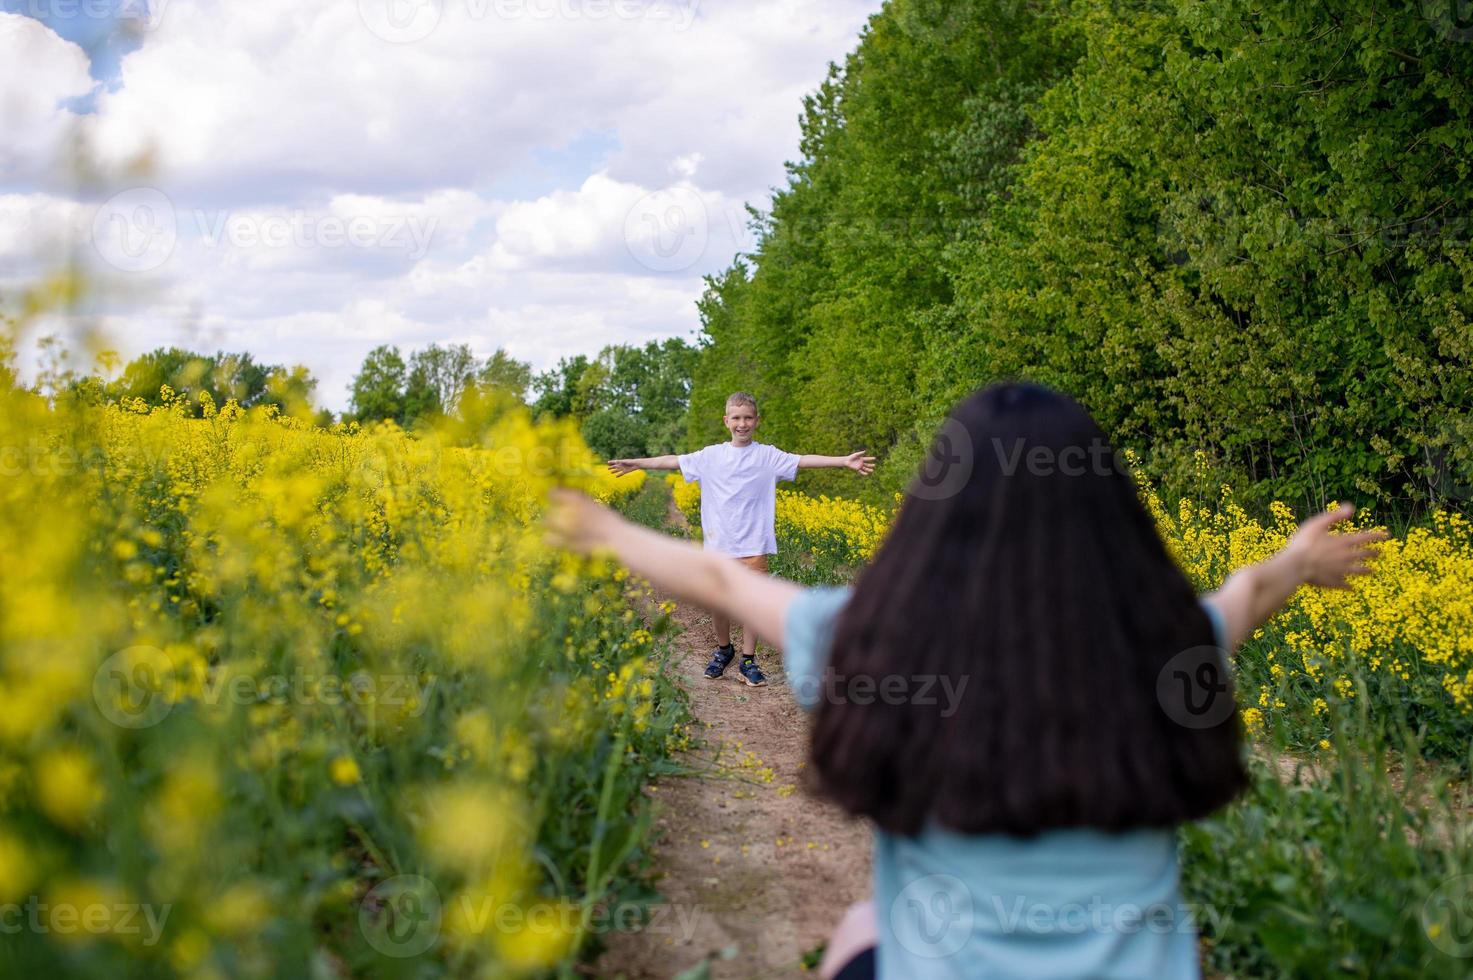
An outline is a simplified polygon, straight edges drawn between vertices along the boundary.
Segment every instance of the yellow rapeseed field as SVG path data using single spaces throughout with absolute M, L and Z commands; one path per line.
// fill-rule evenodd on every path
M 167 391 L 164 406 L 59 404 L 11 391 L 0 418 L 0 793 L 0 907 L 29 923 L 0 953 L 14 975 L 245 977 L 396 974 L 412 963 L 436 975 L 565 976 L 613 907 L 641 893 L 625 874 L 649 827 L 639 787 L 690 735 L 660 669 L 669 622 L 618 569 L 549 552 L 536 525 L 547 488 L 570 483 L 618 505 L 642 489 L 643 474 L 615 480 L 600 468 L 569 423 L 534 424 L 523 409 L 489 404 L 433 431 L 410 435 L 392 426 L 323 430 L 274 411 L 205 404 L 199 419 Z M 1465 746 L 1473 711 L 1473 531 L 1464 517 L 1443 513 L 1385 545 L 1376 575 L 1344 593 L 1304 589 L 1236 657 L 1244 721 L 1255 735 L 1271 731 L 1308 752 L 1331 749 L 1336 711 L 1348 705 L 1412 720 L 1432 753 Z M 1279 547 L 1296 528 L 1289 508 L 1276 504 L 1265 522 L 1248 515 L 1225 490 L 1211 507 L 1186 500 L 1170 507 L 1146 484 L 1141 495 L 1185 572 L 1204 590 Z M 853 501 L 780 492 L 776 530 L 794 576 L 839 581 L 874 556 L 894 515 Z M 698 521 L 699 487 L 670 480 L 680 509 Z
M 1407 710 L 1430 729 L 1433 750 L 1441 738 L 1454 748 L 1473 717 L 1473 528 L 1461 514 L 1437 512 L 1428 524 L 1387 541 L 1376 564 L 1376 574 L 1345 591 L 1305 588 L 1238 653 L 1244 721 L 1255 734 L 1275 723 L 1305 747 L 1328 747 L 1328 706 L 1369 692 L 1376 704 Z M 1141 483 L 1141 494 L 1167 545 L 1190 578 L 1203 591 L 1217 587 L 1232 570 L 1267 557 L 1283 546 L 1297 526 L 1289 507 L 1274 502 L 1268 522 L 1250 517 L 1225 487 L 1212 507 L 1186 499 L 1168 507 L 1149 483 Z M 806 552 L 841 573 L 867 562 L 883 539 L 893 515 L 862 503 L 779 491 L 775 519 L 780 545 Z M 668 478 L 681 510 L 698 521 L 700 486 L 673 475 Z M 1363 514 L 1354 523 L 1366 527 Z
M 871 506 L 854 501 L 822 495 L 816 497 L 790 490 L 779 490 L 776 497 L 775 522 L 779 538 L 808 554 L 839 566 L 855 567 L 872 558 L 889 526 L 891 515 Z M 666 477 L 677 505 L 689 521 L 698 525 L 700 516 L 700 487 L 698 482 L 687 482 L 677 473 Z
M 535 520 L 553 482 L 573 484 L 615 503 L 643 482 L 605 475 L 569 424 L 534 425 L 522 409 L 503 408 L 414 438 L 394 427 L 317 429 L 293 418 L 228 404 L 194 419 L 168 391 L 165 405 L 53 406 L 25 392 L 5 392 L 0 410 L 0 767 L 0 904 L 30 925 L 4 941 L 7 975 L 242 977 L 391 974 L 412 962 L 439 964 L 440 975 L 517 976 L 568 965 L 625 883 L 626 859 L 645 833 L 641 787 L 651 767 L 687 735 L 658 670 L 668 619 L 636 615 L 643 598 L 619 570 L 558 556 L 544 547 Z

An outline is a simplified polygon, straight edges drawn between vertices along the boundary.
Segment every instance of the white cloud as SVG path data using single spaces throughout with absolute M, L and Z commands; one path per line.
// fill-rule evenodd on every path
M 20 15 L 0 12 L 0 101 L 0 130 L 5 136 L 0 142 L 0 181 L 33 180 L 56 162 L 56 154 L 76 117 L 60 103 L 85 95 L 93 89 L 88 58 L 81 48 L 63 39 L 38 21 Z
M 568 5 L 550 0 L 424 0 L 444 11 L 433 33 L 414 43 L 390 44 L 372 32 L 359 13 L 387 0 L 304 3 L 299 0 L 201 1 L 171 4 L 158 28 L 122 64 L 122 87 L 99 98 L 98 143 L 106 158 L 121 162 L 156 147 L 162 173 L 177 185 L 235 195 L 262 186 L 306 192 L 324 188 L 363 187 L 389 194 L 511 178 L 538 148 L 563 145 L 586 131 L 616 131 L 622 144 L 612 167 L 618 179 L 657 185 L 672 160 L 702 155 L 720 178 L 715 188 L 741 197 L 759 193 L 782 178 L 781 164 L 796 144 L 801 95 L 821 81 L 826 62 L 849 49 L 874 0 L 775 0 L 744 4 L 669 0 L 634 5 L 646 17 L 544 16 Z M 691 8 L 699 14 L 687 30 L 678 29 Z
M 154 171 L 121 199 L 121 216 L 78 201 L 39 143 L 58 138 L 72 118 L 55 101 L 91 91 L 85 54 L 26 18 L 0 18 L 28 41 L 25 75 L 5 60 L 6 36 L 0 32 L 0 92 L 23 91 L 30 137 L 0 146 L 19 162 L 0 191 L 0 259 L 63 255 L 70 235 L 90 254 L 106 288 L 96 306 L 125 357 L 161 344 L 249 350 L 267 362 L 306 363 L 320 379 L 322 400 L 340 410 L 361 357 L 376 344 L 468 343 L 483 356 L 502 346 L 541 370 L 574 353 L 693 332 L 702 279 L 747 247 L 744 202 L 762 205 L 796 151 L 802 98 L 822 81 L 829 61 L 844 57 L 879 0 L 598 0 L 581 5 L 608 15 L 567 16 L 568 0 L 403 0 L 441 15 L 428 37 L 394 44 L 373 33 L 359 14 L 389 0 L 193 0 L 169 4 L 85 122 L 99 156 L 114 169 L 151 153 Z M 165 248 L 116 250 L 134 237 L 163 231 Z M 142 221 L 133 204 L 141 195 L 157 203 Z M 90 240 L 94 226 L 106 230 L 100 250 Z
M 715 191 L 705 191 L 686 181 L 655 189 L 613 179 L 599 171 L 574 191 L 557 191 L 534 200 L 507 204 L 496 222 L 496 241 L 486 258 L 489 270 L 510 271 L 540 266 L 621 270 L 633 276 L 685 272 L 693 276 L 712 271 L 729 260 L 736 246 L 727 219 L 732 210 L 740 211 L 740 204 Z
M 637 186 L 619 183 L 601 173 L 590 176 L 577 191 L 558 191 L 538 199 L 510 204 L 498 219 L 496 229 L 497 240 L 491 255 L 492 267 L 500 269 L 517 269 L 530 260 L 573 260 L 586 257 L 602 249 L 610 249 L 621 236 L 625 216 L 643 193 Z
M 69 251 L 75 246 L 89 217 L 85 206 L 75 201 L 43 193 L 26 194 L 0 194 L 0 262 L 4 263 L 7 276 L 27 277 L 66 261 Z
M 704 153 L 694 152 L 677 158 L 670 166 L 670 171 L 673 176 L 686 179 L 694 177 L 704 159 Z

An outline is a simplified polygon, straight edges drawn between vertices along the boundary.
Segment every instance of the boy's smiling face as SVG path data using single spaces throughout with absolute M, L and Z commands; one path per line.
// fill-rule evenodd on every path
M 732 436 L 732 445 L 743 446 L 751 444 L 754 433 L 759 423 L 759 417 L 751 405 L 736 404 L 728 406 L 723 421 Z

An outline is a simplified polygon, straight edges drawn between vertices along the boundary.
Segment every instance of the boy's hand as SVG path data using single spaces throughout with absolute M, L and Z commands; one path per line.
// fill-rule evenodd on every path
M 626 459 L 608 461 L 608 469 L 616 476 L 622 476 L 642 468 L 635 463 L 635 461 Z
M 618 518 L 613 511 L 582 493 L 566 488 L 553 488 L 550 492 L 550 505 L 544 521 L 546 543 L 552 547 L 589 554 L 606 543 L 608 530 Z
M 845 466 L 863 475 L 869 475 L 873 473 L 874 469 L 875 457 L 865 455 L 866 450 L 861 450 L 848 455 L 845 460 Z
M 1301 578 L 1305 583 L 1328 588 L 1349 588 L 1349 577 L 1369 574 L 1371 570 L 1367 562 L 1378 554 L 1376 544 L 1390 537 L 1385 531 L 1376 530 L 1342 534 L 1330 534 L 1333 526 L 1349 519 L 1354 514 L 1354 506 L 1346 504 L 1333 511 L 1327 511 L 1305 521 L 1291 538 L 1285 550 L 1294 558 Z

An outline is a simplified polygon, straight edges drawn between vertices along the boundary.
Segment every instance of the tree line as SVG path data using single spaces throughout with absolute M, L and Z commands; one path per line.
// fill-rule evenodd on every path
M 380 346 L 369 352 L 352 383 L 352 419 L 363 421 L 388 419 L 407 427 L 456 412 L 467 391 L 495 389 L 527 405 L 535 418 L 576 419 L 589 446 L 605 458 L 663 454 L 683 447 L 687 411 L 697 349 L 677 337 L 638 345 L 606 345 L 594 358 L 584 354 L 561 358 L 556 367 L 533 374 L 532 366 L 500 349 L 484 361 L 477 361 L 467 345 L 432 345 L 405 358 L 396 346 Z
M 1170 489 L 1202 491 L 1227 482 L 1255 503 L 1275 497 L 1310 506 L 1335 498 L 1369 499 L 1409 511 L 1467 502 L 1473 456 L 1473 182 L 1473 39 L 1440 4 L 1231 0 L 1210 4 L 1108 0 L 891 0 L 869 23 L 857 47 L 804 104 L 798 155 L 769 212 L 755 216 L 756 247 L 706 283 L 687 446 L 710 440 L 726 392 L 739 387 L 760 395 L 768 441 L 830 449 L 869 448 L 887 461 L 869 490 L 883 496 L 905 484 L 949 405 L 994 379 L 1030 378 L 1072 393 Z
M 38 345 L 42 364 L 32 389 L 51 398 L 97 404 L 109 402 L 140 401 L 149 405 L 160 405 L 170 392 L 187 413 L 197 417 L 232 400 L 244 408 L 271 406 L 295 414 L 311 414 L 319 425 L 333 425 L 332 413 L 311 407 L 318 382 L 306 367 L 259 363 L 250 352 L 203 354 L 176 347 L 158 348 L 138 356 L 117 371 L 118 358 L 111 352 L 101 352 L 92 371 L 79 371 L 68 363 L 72 354 L 56 336 L 42 338 Z M 21 385 L 14 369 L 14 348 L 8 340 L 0 345 L 0 384 L 12 387 Z
M 467 345 L 430 346 L 405 358 L 396 346 L 379 346 L 368 354 L 351 385 L 351 417 L 361 422 L 392 420 L 407 428 L 457 411 L 467 391 L 496 389 L 529 406 L 535 417 L 570 417 L 578 421 L 587 444 L 606 458 L 673 453 L 684 444 L 689 394 L 697 350 L 682 339 L 674 338 L 642 345 L 606 345 L 596 356 L 580 355 L 562 358 L 556 367 L 539 373 L 501 349 L 479 362 Z
M 539 373 L 501 348 L 479 360 L 467 344 L 432 345 L 405 356 L 396 345 L 380 345 L 368 353 L 350 384 L 350 408 L 338 415 L 312 405 L 318 382 L 306 367 L 259 363 L 250 353 L 203 354 L 176 347 L 160 348 L 139 355 L 118 370 L 116 355 L 104 352 L 91 372 L 78 372 L 67 363 L 72 354 L 57 337 L 40 340 L 41 367 L 32 387 L 39 395 L 97 403 L 131 401 L 157 406 L 167 398 L 196 418 L 232 400 L 245 408 L 273 405 L 326 427 L 341 422 L 392 422 L 410 431 L 462 412 L 469 395 L 496 392 L 504 403 L 525 404 L 535 417 L 574 418 L 590 446 L 606 458 L 666 454 L 685 445 L 688 402 L 697 349 L 678 337 L 636 345 L 607 345 L 594 357 L 581 354 L 561 359 L 556 367 Z M 0 331 L 0 384 L 19 386 L 13 347 Z

